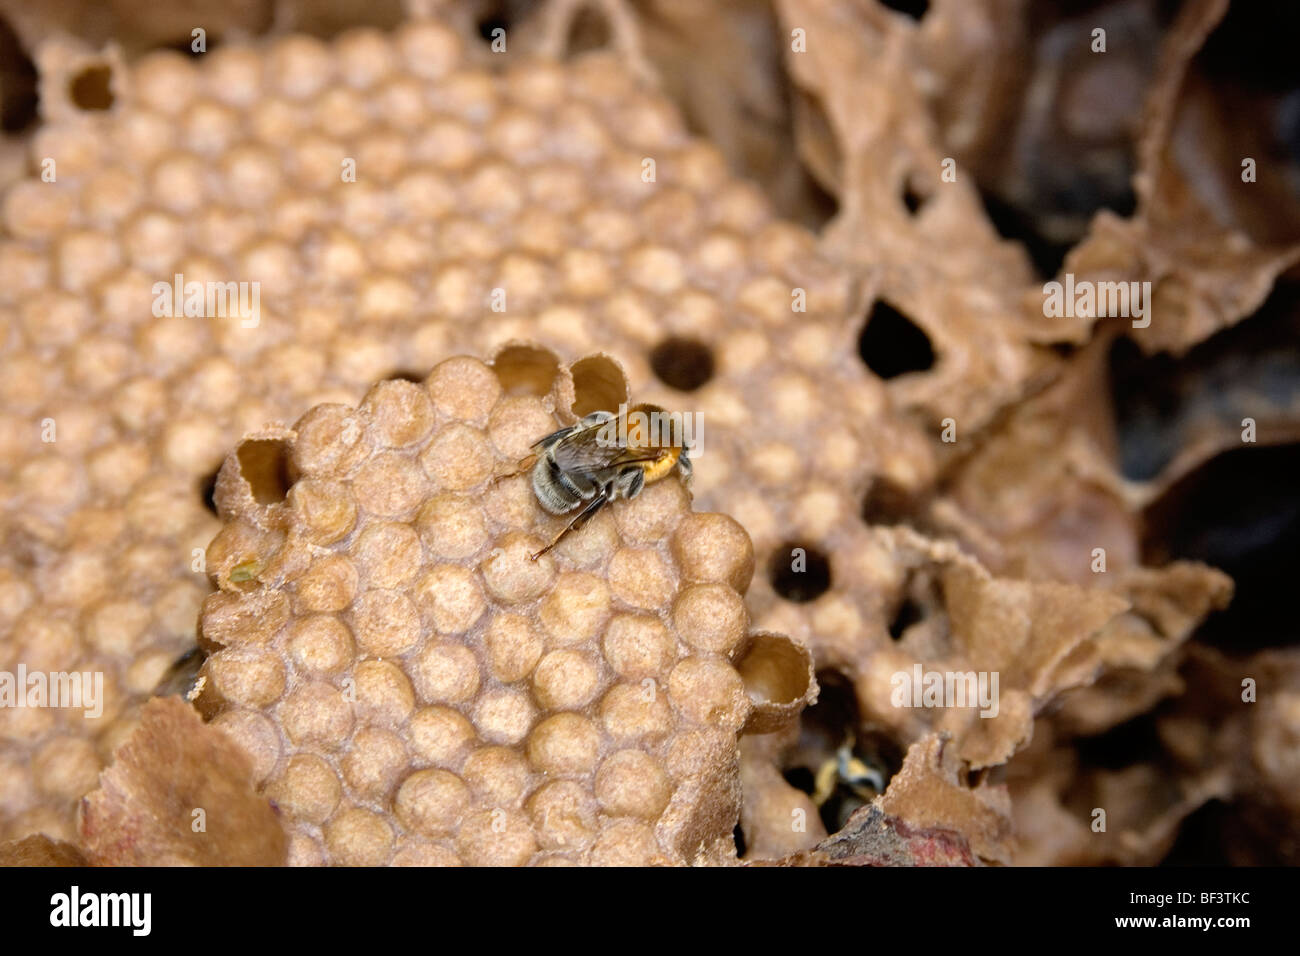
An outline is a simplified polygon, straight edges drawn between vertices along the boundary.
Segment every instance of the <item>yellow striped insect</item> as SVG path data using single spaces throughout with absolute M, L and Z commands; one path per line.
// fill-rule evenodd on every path
M 644 487 L 679 471 L 688 481 L 693 470 L 681 427 L 657 427 L 657 423 L 673 421 L 673 417 L 657 406 L 642 404 L 617 414 L 607 411 L 594 412 L 574 424 L 547 435 L 533 445 L 534 454 L 524 461 L 515 476 L 531 469 L 531 485 L 536 499 L 547 512 L 558 515 L 586 505 L 552 543 L 531 556 L 534 561 L 558 545 L 567 535 L 580 529 L 611 501 L 635 498 Z

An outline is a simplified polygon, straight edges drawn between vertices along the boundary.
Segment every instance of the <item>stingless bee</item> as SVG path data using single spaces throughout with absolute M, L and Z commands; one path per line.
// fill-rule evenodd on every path
M 883 793 L 886 785 L 883 773 L 856 754 L 856 736 L 850 731 L 845 740 L 821 766 L 815 776 L 815 788 L 811 798 L 820 809 L 833 795 L 838 787 L 845 787 L 851 794 L 856 806 L 868 803 L 878 794 Z
M 619 415 L 606 411 L 593 412 L 576 423 L 545 436 L 532 446 L 534 453 L 513 476 L 531 470 L 532 491 L 545 511 L 557 515 L 567 513 L 585 502 L 585 506 L 551 544 L 530 556 L 534 561 L 560 543 L 570 533 L 579 530 L 610 501 L 635 498 L 646 485 L 656 482 L 679 470 L 688 481 L 693 469 L 680 427 L 667 429 L 668 434 L 642 423 L 672 420 L 671 416 L 655 405 L 639 404 Z
M 153 696 L 160 696 L 180 695 L 188 700 L 199 678 L 199 672 L 208 654 L 197 646 L 190 649 L 172 663 L 153 690 Z

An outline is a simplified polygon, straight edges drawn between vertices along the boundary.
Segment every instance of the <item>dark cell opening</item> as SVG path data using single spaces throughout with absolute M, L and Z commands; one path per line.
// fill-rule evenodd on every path
M 710 347 L 696 340 L 682 337 L 672 337 L 658 344 L 651 352 L 650 361 L 653 372 L 664 384 L 682 391 L 692 391 L 702 386 L 712 378 L 714 371 L 714 359 Z
M 1131 339 L 1120 337 L 1112 345 L 1108 355 L 1110 390 L 1119 433 L 1121 473 L 1131 480 L 1146 481 L 1156 477 L 1176 454 L 1179 446 L 1178 414 L 1181 401 L 1178 388 L 1176 362 L 1167 353 L 1146 357 Z
M 990 190 L 980 188 L 979 193 L 985 213 L 1001 237 L 1021 243 L 1025 248 L 1040 279 L 1050 279 L 1060 273 L 1067 253 L 1083 236 L 1083 230 L 1096 212 L 1104 208 L 1123 218 L 1130 218 L 1136 210 L 1136 197 L 1127 177 L 1104 179 L 1080 173 L 1067 183 L 1041 182 L 1032 208 L 1022 207 L 1007 201 Z M 1058 233 L 1047 235 L 1042 228 L 1046 222 L 1056 222 Z M 1077 224 L 1072 228 L 1066 228 L 1059 223 L 1066 218 Z
M 486 42 L 491 43 L 495 36 L 495 31 L 500 29 L 508 32 L 509 23 L 504 19 L 499 17 L 489 17 L 478 22 L 478 31 L 480 35 Z
M 929 0 L 878 0 L 883 6 L 906 15 L 917 21 L 921 20 L 929 10 Z
M 1023 244 L 1040 279 L 1049 279 L 1060 273 L 1066 254 L 1074 243 L 1053 241 L 1039 233 L 1032 216 L 1000 198 L 988 190 L 980 189 L 979 193 L 985 212 L 995 229 L 1002 238 L 1019 242 Z
M 409 369 L 399 369 L 391 372 L 383 377 L 383 380 L 392 381 L 405 381 L 417 384 L 423 384 L 428 374 Z
M 903 524 L 919 526 L 919 518 L 927 503 L 923 495 L 909 491 L 887 477 L 879 476 L 873 480 L 863 500 L 862 517 L 867 524 L 889 526 Z
M 901 640 L 906 630 L 913 625 L 921 621 L 924 616 L 920 605 L 908 596 L 901 603 L 889 627 L 890 636 L 896 641 Z
M 805 711 L 802 721 L 809 728 L 825 734 L 828 738 L 839 742 L 850 732 L 857 733 L 860 717 L 856 694 L 851 679 L 840 671 L 831 669 L 822 669 L 815 674 L 820 689 L 817 701 Z
M 218 515 L 218 509 L 215 500 L 215 490 L 220 467 L 219 465 L 200 483 L 200 493 L 205 507 L 214 515 Z
M 859 339 L 859 353 L 865 363 L 879 378 L 890 379 L 906 373 L 926 371 L 933 366 L 935 359 L 933 348 L 927 334 L 897 309 L 883 300 L 877 300 L 874 304 Z
M 196 646 L 181 655 L 168 669 L 153 690 L 154 696 L 167 696 L 174 695 L 187 696 L 192 690 L 197 679 L 199 671 L 208 656 L 202 649 Z
M 816 599 L 829 589 L 831 582 L 831 572 L 829 560 L 824 554 L 815 548 L 793 542 L 788 542 L 774 550 L 770 568 L 770 577 L 773 588 L 783 598 L 798 603 L 805 603 Z M 797 556 L 792 552 L 801 548 L 804 554 Z M 797 562 L 800 569 L 794 568 Z
M 741 825 L 737 824 L 733 830 L 733 840 L 735 844 L 738 858 L 743 858 L 747 850 L 747 845 Z
M 1163 750 L 1157 731 L 1155 713 L 1147 713 L 1134 718 L 1098 735 L 1080 738 L 1076 744 L 1080 759 L 1087 766 L 1112 771 L 1118 771 L 1130 766 L 1158 759 Z
M 1223 19 L 1209 37 L 1197 56 L 1197 66 L 1216 82 L 1251 86 L 1258 90 L 1276 93 L 1300 88 L 1300 69 L 1295 56 L 1295 38 L 1300 32 L 1300 7 L 1292 2 L 1265 4 L 1236 4 L 1229 7 Z
M 1221 427 L 1240 430 L 1242 418 L 1250 417 L 1261 423 L 1300 399 L 1300 284 L 1281 280 L 1253 316 L 1213 335 L 1176 360 L 1165 352 L 1146 356 L 1126 337 L 1114 342 L 1108 357 L 1110 390 L 1119 441 L 1120 468 L 1125 477 L 1135 481 L 1155 478 L 1203 428 L 1217 420 Z
M 511 6 L 507 0 L 495 0 L 484 5 L 483 11 L 476 24 L 479 35 L 486 42 L 490 44 L 494 38 L 494 31 L 498 29 L 505 30 L 508 35 L 513 20 Z
M 810 795 L 815 791 L 815 776 L 809 768 L 802 766 L 796 766 L 783 771 L 783 778 L 792 786 Z
M 204 48 L 201 52 L 194 49 L 195 39 L 191 36 L 187 36 L 172 43 L 166 44 L 165 49 L 172 50 L 188 57 L 196 59 L 204 56 L 214 51 L 218 45 L 217 39 L 209 32 L 204 38 Z
M 1106 208 L 1121 218 L 1131 218 L 1137 210 L 1137 195 L 1126 179 L 1126 186 L 1120 191 L 1103 197 L 1101 201 L 1095 204 L 1093 211 L 1098 208 Z
M 1300 444 L 1269 447 L 1245 443 L 1241 448 L 1222 453 L 1175 483 L 1143 513 L 1143 563 L 1157 566 L 1174 559 L 1200 560 L 1229 574 L 1236 584 L 1230 607 L 1211 615 L 1197 632 L 1197 639 L 1228 652 L 1251 652 L 1265 648 L 1293 646 L 1300 643 L 1300 630 L 1296 626 L 1289 599 L 1294 588 L 1295 555 L 1300 553 L 1300 496 L 1296 492 L 1296 476 L 1300 474 Z
M 801 167 L 800 172 L 800 181 L 803 194 L 806 198 L 802 204 L 791 213 L 787 213 L 787 217 L 794 216 L 811 231 L 820 233 L 824 226 L 834 218 L 839 210 L 839 200 L 812 175 Z
M 928 200 L 928 196 L 923 194 L 917 190 L 909 182 L 904 184 L 901 197 L 904 204 L 910 214 L 915 215 Z
M 824 159 L 825 168 L 812 169 L 806 161 L 800 164 L 797 188 L 793 189 L 782 186 L 773 190 L 775 202 L 792 204 L 781 211 L 788 217 L 797 219 L 812 231 L 819 232 L 838 213 L 840 204 L 837 194 L 840 188 L 838 180 L 842 174 L 843 162 L 833 125 L 820 99 L 790 82 L 785 70 L 780 70 L 781 75 L 787 79 L 782 88 L 785 95 L 785 110 L 791 118 L 790 126 L 782 135 L 790 142 L 794 141 L 796 125 L 808 130 L 811 137 L 827 145 L 832 154 Z M 777 44 L 784 44 L 785 39 L 776 39 Z
M 1274 135 L 1278 144 L 1292 163 L 1300 163 L 1300 89 L 1291 91 L 1280 99 L 1274 112 Z
M 80 109 L 87 111 L 104 111 L 113 108 L 114 98 L 111 88 L 112 71 L 107 65 L 96 65 L 85 68 L 69 81 L 69 96 L 73 103 Z
M 1232 864 L 1225 851 L 1224 837 L 1229 821 L 1230 807 L 1221 800 L 1214 799 L 1197 809 L 1183 821 L 1176 841 L 1159 865 L 1164 866 L 1223 866 Z
M 7 134 L 16 134 L 33 126 L 38 118 L 38 75 L 34 65 L 24 50 L 19 39 L 7 22 L 0 18 L 0 62 L 4 65 L 0 77 L 0 130 Z

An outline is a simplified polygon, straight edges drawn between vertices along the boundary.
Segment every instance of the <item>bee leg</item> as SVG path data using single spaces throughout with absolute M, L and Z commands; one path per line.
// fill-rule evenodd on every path
M 820 807 L 832 796 L 838 782 L 838 760 L 833 757 L 826 760 L 818 769 L 814 778 L 815 784 L 812 799 L 815 805 Z
M 516 477 L 526 473 L 532 469 L 538 458 L 538 454 L 532 454 L 519 462 L 520 466 L 518 470 L 508 473 L 498 475 L 493 478 L 492 483 L 494 485 L 508 478 Z
M 596 496 L 550 544 L 532 555 L 530 559 L 534 561 L 551 550 L 570 533 L 578 530 L 594 516 L 609 499 L 606 493 L 602 491 L 600 495 Z

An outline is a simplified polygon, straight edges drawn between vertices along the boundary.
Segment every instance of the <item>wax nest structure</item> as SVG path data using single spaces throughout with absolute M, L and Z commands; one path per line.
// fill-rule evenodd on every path
M 548 385 L 561 355 L 576 361 L 592 346 L 617 357 L 643 399 L 699 413 L 708 430 L 694 485 L 704 507 L 726 500 L 764 552 L 757 599 L 770 604 L 769 553 L 785 536 L 815 537 L 844 523 L 854 536 L 857 489 L 875 462 L 910 476 L 925 475 L 930 452 L 916 427 L 890 419 L 882 384 L 861 372 L 844 312 L 853 293 L 849 276 L 817 253 L 811 233 L 776 218 L 759 190 L 730 176 L 717 149 L 686 134 L 670 102 L 605 51 L 566 65 L 531 56 L 494 71 L 445 24 L 417 20 L 394 33 L 348 31 L 331 43 L 291 36 L 266 47 L 230 45 L 195 63 L 170 52 L 129 64 L 54 41 L 45 54 L 48 117 L 31 154 L 53 159 L 57 179 L 15 182 L 4 205 L 8 238 L 0 251 L 13 345 L 4 390 L 7 658 L 104 672 L 106 712 L 96 721 L 35 711 L 5 712 L 5 833 L 73 836 L 73 807 L 132 727 L 135 709 L 189 645 L 205 584 L 200 554 L 218 526 L 204 504 L 216 466 L 243 434 L 327 400 L 352 401 L 386 374 L 420 377 L 459 346 L 488 355 L 515 381 Z M 185 315 L 186 284 L 242 274 L 259 283 L 260 315 Z M 595 359 L 572 366 L 589 406 L 616 409 L 628 388 Z M 69 95 L 76 75 L 103 67 L 111 72 L 112 109 L 84 110 Z M 833 406 L 815 399 L 824 387 L 838 391 Z M 58 440 L 39 439 L 48 419 Z
M 204 602 L 200 641 L 213 652 L 198 675 L 197 706 L 249 753 L 257 781 L 286 817 L 292 863 L 384 864 L 689 863 L 735 858 L 731 836 L 740 802 L 737 735 L 757 718 L 788 722 L 815 692 L 809 654 L 776 634 L 752 637 L 742 595 L 753 569 L 753 548 L 740 525 L 723 515 L 691 512 L 688 488 L 676 475 L 647 486 L 638 497 L 614 504 L 548 554 L 531 559 L 565 523 L 540 509 L 527 474 L 507 476 L 539 438 L 574 420 L 572 379 L 567 404 L 557 394 L 509 396 L 494 368 L 467 356 L 441 362 L 423 383 L 382 381 L 354 408 L 332 403 L 310 409 L 292 428 L 246 437 L 222 468 L 215 496 L 226 524 L 208 549 L 208 567 L 219 589 Z

